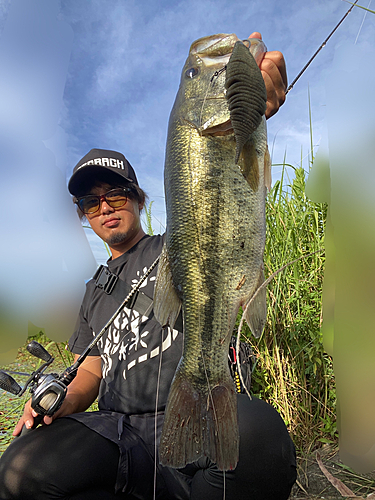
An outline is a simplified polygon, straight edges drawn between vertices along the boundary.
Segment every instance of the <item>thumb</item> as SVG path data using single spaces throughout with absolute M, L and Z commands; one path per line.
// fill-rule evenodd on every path
M 261 40 L 262 40 L 262 37 L 260 33 L 258 32 L 254 32 L 247 38 L 257 38 Z

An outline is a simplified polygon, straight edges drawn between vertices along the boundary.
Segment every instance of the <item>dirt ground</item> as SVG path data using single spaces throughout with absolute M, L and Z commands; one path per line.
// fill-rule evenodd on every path
M 318 463 L 316 454 L 315 452 L 304 458 L 298 457 L 298 477 L 296 485 L 294 486 L 289 500 L 321 499 L 366 498 L 369 500 L 375 499 L 375 471 L 364 475 L 358 474 L 345 465 L 340 461 L 338 448 L 326 445 L 318 451 L 324 468 L 326 468 L 327 474 L 323 473 Z M 335 487 L 331 483 L 325 475 L 332 476 L 331 480 L 336 483 L 341 492 Z

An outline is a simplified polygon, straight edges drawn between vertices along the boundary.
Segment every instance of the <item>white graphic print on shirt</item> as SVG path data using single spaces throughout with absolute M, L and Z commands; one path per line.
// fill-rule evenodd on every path
M 125 307 L 120 312 L 108 329 L 106 333 L 99 342 L 98 345 L 102 350 L 102 372 L 103 378 L 107 377 L 112 368 L 114 357 L 118 354 L 118 360 L 128 362 L 124 364 L 124 368 L 122 372 L 124 379 L 126 379 L 127 372 L 137 364 L 160 355 L 160 343 L 161 339 L 154 339 L 153 345 L 149 345 L 148 338 L 150 332 L 147 330 L 143 331 L 140 326 L 149 318 L 146 316 L 141 316 L 135 309 L 129 309 Z M 161 353 L 169 348 L 177 337 L 179 332 L 168 327 L 162 343 Z M 96 332 L 93 332 L 94 337 Z

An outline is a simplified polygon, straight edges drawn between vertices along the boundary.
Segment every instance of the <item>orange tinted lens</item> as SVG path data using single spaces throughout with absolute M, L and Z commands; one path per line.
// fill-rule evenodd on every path
M 127 199 L 127 195 L 125 191 L 123 190 L 113 190 L 109 192 L 104 196 L 107 203 L 113 208 L 118 208 L 126 204 Z
M 82 212 L 87 214 L 96 212 L 99 208 L 100 204 L 100 198 L 101 197 L 92 195 L 93 196 L 87 196 L 82 198 L 78 200 L 78 205 Z

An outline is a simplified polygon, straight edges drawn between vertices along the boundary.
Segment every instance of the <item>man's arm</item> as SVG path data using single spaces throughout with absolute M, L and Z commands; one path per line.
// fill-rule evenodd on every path
M 278 51 L 265 52 L 266 53 L 260 65 L 261 72 L 266 85 L 267 97 L 267 107 L 265 115 L 267 119 L 274 115 L 285 101 L 285 93 L 287 86 L 287 78 L 285 61 L 282 53 Z M 257 38 L 262 39 L 260 32 L 254 32 L 248 38 Z
M 52 417 L 44 416 L 44 423 L 48 425 L 56 418 L 74 413 L 85 411 L 95 400 L 99 391 L 99 387 L 102 375 L 101 370 L 101 360 L 100 356 L 88 356 L 78 370 L 76 377 L 68 387 L 67 395 L 61 407 Z M 26 403 L 23 415 L 17 424 L 13 432 L 14 437 L 21 432 L 24 423 L 27 428 L 31 428 L 37 415 L 35 411 L 31 409 L 31 399 Z M 75 362 L 79 356 L 75 354 Z

